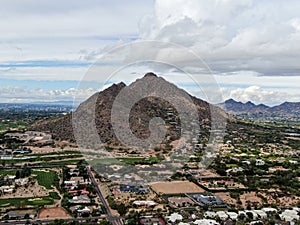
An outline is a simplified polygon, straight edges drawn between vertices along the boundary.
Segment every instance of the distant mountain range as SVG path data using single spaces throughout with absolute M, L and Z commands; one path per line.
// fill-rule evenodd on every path
M 222 103 L 217 105 L 229 113 L 235 115 L 262 116 L 285 117 L 283 116 L 290 117 L 299 117 L 300 113 L 300 102 L 285 102 L 279 105 L 271 107 L 263 104 L 259 104 L 257 105 L 249 101 L 245 103 L 237 101 L 233 99 L 229 99 Z

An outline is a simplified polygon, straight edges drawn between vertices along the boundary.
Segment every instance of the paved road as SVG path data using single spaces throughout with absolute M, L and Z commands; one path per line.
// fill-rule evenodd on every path
M 35 220 L 10 220 L 6 222 L 0 222 L 0 225 L 11 224 L 19 225 L 24 224 L 46 224 L 56 221 L 53 219 L 37 219 Z M 91 224 L 97 224 L 98 219 L 105 219 L 108 217 L 106 216 L 98 216 L 98 217 L 80 218 L 71 218 L 63 219 L 64 221 L 69 222 L 74 222 L 72 221 L 83 223 L 89 222 L 87 223 Z M 117 219 L 120 217 L 112 217 L 112 219 Z
M 99 196 L 102 203 L 106 210 L 107 216 L 107 220 L 108 220 L 114 225 L 123 225 L 121 218 L 122 217 L 118 217 L 114 216 L 113 215 L 110 208 L 105 199 L 99 187 L 98 183 L 97 183 L 93 174 L 90 168 L 90 166 L 87 166 L 87 171 L 90 179 L 98 195 Z

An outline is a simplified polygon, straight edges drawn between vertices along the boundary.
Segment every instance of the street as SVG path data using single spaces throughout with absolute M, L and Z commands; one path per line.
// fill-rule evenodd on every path
M 121 218 L 122 217 L 119 217 L 113 216 L 111 210 L 104 197 L 99 187 L 98 183 L 97 183 L 93 174 L 90 168 L 90 166 L 87 166 L 87 171 L 90 179 L 101 201 L 106 210 L 107 216 L 107 220 L 111 222 L 114 225 L 121 225 L 123 224 Z

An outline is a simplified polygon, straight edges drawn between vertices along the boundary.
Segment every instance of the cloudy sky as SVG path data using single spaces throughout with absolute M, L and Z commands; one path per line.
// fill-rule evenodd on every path
M 152 70 L 196 95 L 203 97 L 210 95 L 207 100 L 218 102 L 220 98 L 213 98 L 214 89 L 209 88 L 213 85 L 206 78 L 208 70 L 224 99 L 233 98 L 244 102 L 250 100 L 254 102 L 272 105 L 287 101 L 300 101 L 300 2 L 296 0 L 180 0 L 114 0 L 110 1 L 100 0 L 73 1 L 61 0 L 46 1 L 32 0 L 2 0 L 0 10 L 0 102 L 26 102 L 72 100 L 74 96 L 79 99 L 83 99 L 113 82 L 121 81 L 130 82 L 145 72 Z M 148 54 L 152 54 L 157 51 L 154 58 L 163 63 L 170 62 L 170 54 L 161 53 L 172 52 L 172 66 L 166 66 L 160 63 L 150 66 L 146 64 L 129 66 L 117 76 L 108 80 L 110 70 L 106 67 L 118 68 L 119 64 L 113 63 L 125 57 L 128 61 L 128 55 L 136 57 L 129 62 L 141 61 Z M 147 44 L 126 48 L 126 53 L 117 52 L 117 57 L 109 62 L 101 60 L 105 53 L 121 46 L 130 46 L 150 40 L 172 43 L 167 49 L 156 49 Z M 98 79 L 86 81 L 87 75 L 95 63 L 99 68 Z M 187 56 L 186 51 L 191 51 L 202 60 L 198 61 Z M 196 83 L 204 85 L 201 94 Z M 193 79 L 187 79 L 185 73 L 189 73 Z M 172 48 L 174 43 L 181 48 Z

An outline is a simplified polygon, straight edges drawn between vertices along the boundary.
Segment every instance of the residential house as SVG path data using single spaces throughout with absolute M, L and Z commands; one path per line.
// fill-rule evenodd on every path
M 91 203 L 91 199 L 86 195 L 81 195 L 79 196 L 75 196 L 71 199 L 69 201 L 70 204 L 89 204 Z
M 145 217 L 140 219 L 140 223 L 143 225 L 163 225 L 167 224 L 165 222 L 162 218 L 158 217 L 149 216 L 145 216 Z
M 177 213 L 170 214 L 172 215 L 165 217 L 169 220 L 168 221 L 173 223 L 178 222 L 178 223 L 183 220 L 183 216 L 180 214 L 176 212 Z
M 291 209 L 288 209 L 284 211 L 280 214 L 279 215 L 281 219 L 282 220 L 290 222 L 294 221 L 298 221 L 300 220 L 300 216 L 298 215 L 298 211 L 294 209 L 290 210 Z
M 77 189 L 78 186 L 76 181 L 64 181 L 64 188 L 67 190 L 73 190 Z
M 191 197 L 196 201 L 202 206 L 225 206 L 226 204 L 220 199 L 208 193 L 204 193 L 206 194 L 193 194 L 189 196 Z
M 169 197 L 171 198 L 168 198 L 169 203 L 171 203 L 171 204 L 176 206 L 177 207 L 186 207 L 190 206 L 195 205 L 195 202 L 189 198 L 187 197 L 177 197 L 179 198 L 173 197 Z
M 84 177 L 72 177 L 71 176 L 70 181 L 74 181 L 77 183 L 75 184 L 86 186 L 84 185 L 90 184 L 90 181 L 87 179 L 82 178 Z
M 119 190 L 122 192 L 130 192 L 140 194 L 144 194 L 148 193 L 148 192 L 147 188 L 143 187 L 142 185 L 128 184 L 127 185 L 121 184 Z
M 255 164 L 257 166 L 261 166 L 265 165 L 265 161 L 261 159 L 256 159 Z
M 83 216 L 90 215 L 92 211 L 89 207 L 85 206 L 78 205 L 76 206 L 70 208 L 70 209 L 72 212 L 78 214 L 76 215 L 80 217 Z
M 199 225 L 220 225 L 217 221 L 210 219 L 200 219 L 202 220 L 197 220 L 193 222 L 194 224 Z
M 77 195 L 88 195 L 90 192 L 84 189 L 82 190 L 69 190 L 68 193 L 74 195 L 72 196 Z
M 234 212 L 226 212 L 226 213 L 229 217 L 231 220 L 237 220 L 238 216 L 238 214 Z
M 37 214 L 36 210 L 12 210 L 14 211 L 9 211 L 2 217 L 7 219 L 10 220 L 16 220 L 29 219 L 33 219 L 35 218 Z
M 26 178 L 15 179 L 15 184 L 19 185 L 20 186 L 26 186 L 24 185 L 28 184 L 29 180 L 27 176 Z
M 224 221 L 229 217 L 225 211 L 217 211 L 216 213 L 219 218 L 223 221 Z
M 13 193 L 13 192 L 15 188 L 15 186 L 13 185 L 4 185 L 6 186 L 2 186 L 0 187 L 0 191 L 2 191 L 2 193 L 5 193 L 3 194 L 8 193 Z
M 134 200 L 133 205 L 137 206 L 141 206 L 150 207 L 155 206 L 158 204 L 156 202 L 152 201 L 135 201 Z

